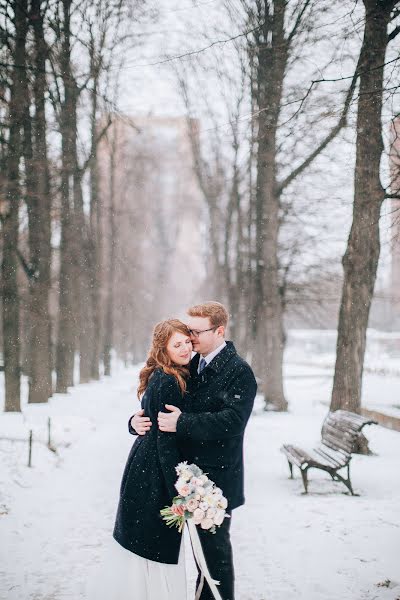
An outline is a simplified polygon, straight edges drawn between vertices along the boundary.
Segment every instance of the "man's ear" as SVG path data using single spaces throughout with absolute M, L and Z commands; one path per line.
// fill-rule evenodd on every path
M 221 335 L 223 338 L 225 335 L 225 327 L 222 325 L 218 327 L 216 331 L 217 331 L 217 333 Z

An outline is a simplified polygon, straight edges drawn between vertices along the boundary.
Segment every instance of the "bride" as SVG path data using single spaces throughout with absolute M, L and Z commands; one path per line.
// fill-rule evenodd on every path
M 187 600 L 183 536 L 177 529 L 167 527 L 160 515 L 160 510 L 171 503 L 172 499 L 177 493 L 174 485 L 177 479 L 175 467 L 183 459 L 178 450 L 175 434 L 163 432 L 153 426 L 147 434 L 136 439 L 130 451 L 122 477 L 119 500 L 112 541 L 102 574 L 96 581 L 95 588 L 89 591 L 88 600 L 171 600 Z M 172 404 L 184 411 L 185 406 L 186 382 L 189 375 L 188 365 L 192 354 L 192 345 L 188 328 L 180 320 L 170 319 L 156 325 L 153 334 L 152 344 L 145 367 L 140 371 L 138 393 L 145 415 L 156 423 L 158 411 L 166 412 L 165 404 Z

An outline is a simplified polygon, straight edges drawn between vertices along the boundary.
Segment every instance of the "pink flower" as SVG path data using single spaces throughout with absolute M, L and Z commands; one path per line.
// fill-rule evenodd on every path
M 184 497 L 186 497 L 190 492 L 190 488 L 188 484 L 183 484 L 178 490 L 179 494 Z
M 186 504 L 187 510 L 191 512 L 193 512 L 198 508 L 199 504 L 197 500 L 193 498 L 189 500 L 188 500 Z
M 194 477 L 193 477 L 190 482 L 190 483 L 196 487 L 199 487 L 203 485 L 203 483 L 202 479 Z
M 185 511 L 185 507 L 186 506 L 182 505 L 173 504 L 171 508 L 171 509 L 174 514 L 179 516 L 183 516 Z
M 199 524 L 201 522 L 205 515 L 204 511 L 203 511 L 199 508 L 198 508 L 194 510 L 193 515 L 193 520 L 195 524 Z

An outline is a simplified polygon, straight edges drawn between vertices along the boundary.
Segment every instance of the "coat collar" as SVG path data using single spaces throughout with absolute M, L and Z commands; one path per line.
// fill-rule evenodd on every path
M 237 354 L 234 344 L 230 341 L 226 341 L 226 345 L 211 361 L 204 369 L 211 369 L 217 373 L 221 371 L 229 360 L 233 356 Z M 196 354 L 191 361 L 190 366 L 190 370 L 191 376 L 198 376 L 197 370 L 200 358 L 200 354 Z

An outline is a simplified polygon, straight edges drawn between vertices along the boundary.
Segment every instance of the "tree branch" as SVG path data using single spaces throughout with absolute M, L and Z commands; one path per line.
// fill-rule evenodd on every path
M 107 132 L 112 123 L 112 118 L 110 113 L 108 116 L 108 120 L 106 124 L 101 131 L 96 140 L 95 144 L 97 145 L 105 135 Z M 90 153 L 83 165 L 79 170 L 79 173 L 81 179 L 93 159 L 93 155 L 91 154 Z
M 357 64 L 352 80 L 352 81 L 347 93 L 341 116 L 337 124 L 313 152 L 295 169 L 280 183 L 278 183 L 277 189 L 278 195 L 296 178 L 301 174 L 330 143 L 347 123 L 347 116 L 356 85 L 359 74 L 359 70 L 361 59 L 361 52 Z

